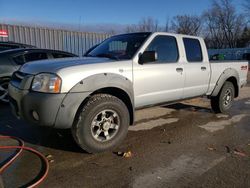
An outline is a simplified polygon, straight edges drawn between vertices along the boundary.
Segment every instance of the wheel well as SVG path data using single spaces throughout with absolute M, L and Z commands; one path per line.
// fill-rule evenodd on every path
M 91 96 L 93 95 L 102 93 L 103 94 L 109 94 L 114 96 L 122 100 L 127 107 L 129 112 L 130 118 L 130 125 L 132 125 L 134 121 L 134 111 L 132 103 L 130 98 L 128 94 L 123 90 L 118 88 L 112 87 L 107 87 L 109 88 L 104 88 L 97 90 L 90 95 Z
M 230 82 L 234 85 L 235 91 L 235 97 L 238 97 L 239 93 L 239 89 L 238 85 L 237 80 L 235 77 L 231 77 L 226 80 L 226 81 Z

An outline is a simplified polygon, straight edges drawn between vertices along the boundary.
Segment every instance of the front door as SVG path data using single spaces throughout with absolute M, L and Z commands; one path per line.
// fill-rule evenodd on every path
M 181 99 L 183 93 L 184 81 L 185 74 L 184 69 L 183 63 L 179 61 L 179 52 L 177 42 L 175 36 L 161 35 L 157 35 L 151 42 L 145 51 L 155 51 L 158 57 L 157 60 L 158 61 L 146 63 L 142 65 L 136 63 L 133 68 L 134 78 L 134 84 L 135 106 L 136 108 L 153 104 L 161 103 L 176 100 Z

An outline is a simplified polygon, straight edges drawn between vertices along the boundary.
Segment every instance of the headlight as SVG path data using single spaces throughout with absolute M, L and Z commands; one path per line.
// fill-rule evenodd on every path
M 31 89 L 34 91 L 42 92 L 47 93 L 60 93 L 61 85 L 61 78 L 58 76 L 54 74 L 46 73 L 42 73 L 37 75 L 36 75 L 33 80 Z

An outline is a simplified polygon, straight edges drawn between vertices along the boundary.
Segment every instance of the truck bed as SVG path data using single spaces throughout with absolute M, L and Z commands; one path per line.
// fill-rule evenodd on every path
M 208 91 L 208 95 L 210 95 L 212 92 L 219 78 L 226 69 L 235 69 L 239 74 L 239 80 L 240 86 L 242 86 L 246 84 L 247 82 L 248 66 L 248 62 L 246 61 L 230 61 L 226 60 L 228 61 L 212 61 L 210 62 L 211 72 L 210 82 Z

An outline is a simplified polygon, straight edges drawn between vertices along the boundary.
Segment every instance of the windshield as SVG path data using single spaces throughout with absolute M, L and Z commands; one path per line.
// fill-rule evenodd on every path
M 142 45 L 146 39 L 150 34 L 151 33 L 134 33 L 132 34 L 126 34 L 114 36 L 106 40 L 90 52 L 87 56 L 92 57 L 104 57 L 119 60 L 126 60 L 131 59 Z

